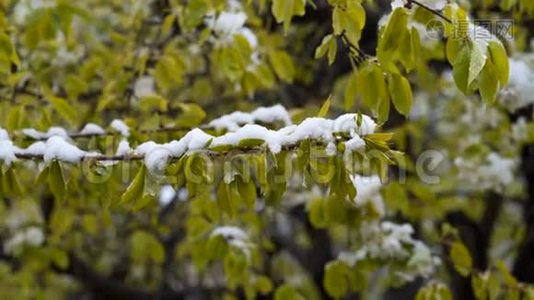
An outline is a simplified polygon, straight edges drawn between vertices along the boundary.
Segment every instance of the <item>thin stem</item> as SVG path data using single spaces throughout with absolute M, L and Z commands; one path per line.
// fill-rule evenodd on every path
M 211 157 L 224 157 L 230 154 L 254 154 L 263 153 L 269 149 L 263 144 L 262 146 L 239 148 L 232 149 L 225 151 L 217 151 L 209 149 L 201 149 L 195 151 L 198 153 L 202 153 Z M 88 154 L 80 158 L 81 162 L 100 161 L 138 161 L 143 160 L 146 156 L 137 154 L 123 155 Z M 14 154 L 18 159 L 25 160 L 44 160 L 44 155 L 25 154 Z M 298 149 L 302 141 L 298 141 L 288 145 L 282 146 L 282 150 L 287 151 L 294 151 Z M 337 142 L 345 142 L 349 139 L 346 137 L 338 137 Z M 314 145 L 319 145 L 326 146 L 326 143 L 319 141 L 314 141 Z M 183 154 L 182 156 L 172 156 L 171 159 L 178 159 L 187 154 Z
M 451 20 L 439 12 L 415 0 L 408 0 L 408 5 L 415 4 L 419 6 L 437 16 L 449 23 L 451 24 L 453 23 L 452 20 Z
M 340 35 L 343 41 L 349 48 L 349 50 L 355 57 L 357 64 L 360 64 L 370 56 L 364 52 L 349 41 L 344 32 Z

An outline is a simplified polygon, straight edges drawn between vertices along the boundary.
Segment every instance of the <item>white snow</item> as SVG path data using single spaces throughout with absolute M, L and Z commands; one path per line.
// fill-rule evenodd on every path
M 325 150 L 326 150 L 326 154 L 329 156 L 332 156 L 336 155 L 337 151 L 337 147 L 335 143 L 333 142 L 329 142 Z
M 489 32 L 486 28 L 469 23 L 467 35 L 473 41 L 475 46 L 478 47 L 483 56 L 485 61 L 487 59 L 488 45 L 490 41 L 501 43 L 491 32 Z M 480 68 L 484 67 L 482 65 Z
M 238 111 L 232 113 L 213 120 L 208 125 L 219 130 L 236 131 L 242 126 L 248 124 L 252 124 L 257 122 L 272 123 L 279 121 L 283 122 L 286 127 L 292 124 L 288 111 L 282 105 L 275 105 L 270 107 L 260 107 L 250 113 Z
M 295 143 L 307 139 L 317 139 L 322 140 L 326 142 L 330 142 L 334 140 L 333 131 L 333 127 L 334 121 L 328 119 L 316 117 L 311 117 L 313 118 L 308 118 L 294 128 L 294 132 L 290 133 L 288 138 L 291 143 Z
M 277 121 L 281 121 L 287 126 L 292 124 L 288 111 L 282 105 L 278 104 L 270 107 L 260 107 L 255 110 L 250 114 L 255 121 L 259 121 L 265 123 L 273 123 Z
M 162 171 L 170 157 L 180 157 L 187 151 L 191 151 L 204 149 L 213 138 L 214 137 L 197 128 L 190 131 L 180 140 L 175 140 L 165 144 L 158 144 L 152 141 L 147 142 L 140 145 L 134 151 L 136 154 L 145 156 L 145 164 L 150 171 Z
M 349 153 L 360 150 L 364 148 L 365 148 L 365 141 L 359 136 L 355 136 L 346 142 L 345 143 L 345 153 Z
M 71 144 L 66 141 L 61 137 L 57 136 L 51 136 L 46 142 L 46 148 L 42 154 L 45 162 L 49 162 L 55 159 L 66 162 L 74 163 L 78 163 L 87 153 L 81 150 L 77 147 Z
M 238 227 L 232 226 L 220 226 L 222 227 L 218 227 L 213 230 L 210 236 L 212 237 L 217 236 L 222 236 L 224 239 L 229 240 L 247 240 L 248 236 L 243 230 Z
M 221 12 L 215 21 L 213 25 L 213 29 L 217 35 L 230 35 L 235 33 L 239 31 L 244 25 L 248 16 L 243 12 Z
M 377 259 L 405 259 L 409 254 L 408 250 L 404 247 L 411 245 L 415 241 L 410 237 L 413 232 L 413 228 L 409 224 L 399 225 L 386 221 L 382 223 L 370 222 L 362 225 L 360 232 L 362 241 L 360 249 L 352 256 L 345 254 L 343 256 L 347 263 L 353 265 L 359 261 L 367 257 Z
M 239 129 L 242 125 L 247 124 L 251 124 L 255 122 L 251 114 L 237 111 L 230 114 L 222 116 L 222 117 L 212 120 L 208 125 L 217 129 L 220 130 L 224 129 L 228 131 L 235 131 Z
M 392 10 L 393 10 L 399 7 L 404 7 L 405 3 L 404 0 L 392 0 L 391 5 Z
M 87 123 L 80 132 L 80 134 L 85 135 L 103 135 L 105 134 L 105 130 L 103 128 L 96 124 L 92 123 Z
M 251 29 L 244 27 L 238 31 L 238 34 L 241 34 L 248 42 L 252 49 L 256 49 L 258 46 L 258 39 L 257 37 Z
M 155 82 L 152 76 L 143 76 L 139 78 L 135 81 L 134 88 L 134 95 L 138 98 L 146 97 L 155 95 L 156 94 L 155 89 Z
M 130 135 L 130 130 L 128 126 L 121 120 L 115 119 L 110 123 L 111 128 L 118 132 L 123 136 L 125 137 L 129 137 Z
M 361 117 L 361 126 L 357 125 L 357 114 L 345 114 L 333 120 L 322 118 L 308 118 L 298 125 L 291 125 L 291 121 L 287 112 L 283 106 L 261 107 L 250 113 L 236 112 L 215 120 L 210 123 L 237 130 L 230 131 L 223 135 L 215 137 L 197 128 L 190 131 L 180 139 L 161 144 L 150 141 L 143 143 L 133 150 L 125 138 L 118 145 L 116 155 L 135 155 L 144 156 L 145 164 L 150 171 L 163 171 L 170 158 L 176 158 L 185 154 L 189 151 L 208 150 L 221 145 L 238 145 L 244 140 L 248 139 L 263 140 L 272 153 L 279 153 L 283 147 L 296 145 L 306 139 L 317 139 L 327 145 L 327 151 L 329 155 L 335 155 L 338 151 L 336 141 L 342 136 L 350 135 L 347 147 L 353 150 L 359 149 L 366 144 L 359 136 L 372 133 L 376 127 L 376 123 L 370 118 L 366 116 Z M 1 152 L 3 161 L 11 163 L 16 154 L 42 155 L 46 163 L 54 159 L 75 163 L 87 156 L 98 156 L 103 154 L 84 151 L 72 144 L 65 129 L 58 127 L 52 127 L 45 133 L 32 129 L 25 129 L 24 133 L 38 139 L 48 138 L 46 142 L 36 142 L 26 149 L 19 149 L 11 143 L 7 132 L 2 129 L 0 135 L 4 140 Z M 240 128 L 241 123 L 250 123 L 255 121 L 267 123 L 276 121 L 280 121 L 288 125 L 278 130 L 272 130 L 256 124 L 246 124 Z M 110 126 L 125 137 L 129 136 L 129 127 L 120 120 L 114 120 Z M 104 133 L 103 129 L 95 124 L 89 123 L 83 128 L 82 133 Z
M 226 47 L 234 42 L 237 35 L 239 35 L 245 38 L 253 51 L 251 52 L 250 61 L 246 67 L 246 71 L 253 72 L 258 64 L 260 54 L 258 50 L 258 38 L 253 31 L 246 27 L 245 26 L 247 15 L 243 10 L 243 6 L 237 1 L 227 1 L 227 10 L 220 12 L 217 16 L 214 11 L 209 12 L 204 19 L 206 26 L 212 30 L 213 34 L 208 40 L 213 43 L 216 48 L 221 47 Z M 238 84 L 236 86 L 236 90 L 240 90 L 242 85 Z
M 25 128 L 27 129 L 22 129 L 22 133 L 25 135 L 34 139 L 43 139 L 47 137 L 46 134 L 46 133 L 35 130 L 37 129 L 31 128 Z
M 176 192 L 174 188 L 170 185 L 165 185 L 161 187 L 159 195 L 159 202 L 162 206 L 166 206 L 173 201 L 173 200 L 176 196 Z
M 533 57 L 519 57 L 509 59 L 510 70 L 510 74 L 508 86 L 500 94 L 504 97 L 500 97 L 501 101 L 509 111 L 514 111 L 534 103 L 534 70 L 529 63 L 533 62 Z
M 126 139 L 122 139 L 117 148 L 116 155 L 119 156 L 124 156 L 129 154 L 133 151 L 132 150 L 129 143 Z
M 1 127 L 0 128 L 0 141 L 3 140 L 10 140 L 9 135 L 7 131 Z
M 14 146 L 12 141 L 11 140 L 3 139 L 5 140 L 0 140 L 0 161 L 3 161 L 4 166 L 10 166 L 12 162 L 13 162 L 17 159 L 15 153 L 15 146 Z
M 18 232 L 12 237 L 4 244 L 4 251 L 7 253 L 13 253 L 18 246 L 25 245 L 30 245 L 37 246 L 41 245 L 44 241 L 44 234 L 42 229 L 34 226 L 27 228 L 22 230 Z
M 182 188 L 178 190 L 177 194 L 178 200 L 183 202 L 188 200 L 189 196 L 189 194 L 186 188 Z
M 488 177 L 494 178 L 498 178 L 503 185 L 508 185 L 512 183 L 514 179 L 513 170 L 516 164 L 514 160 L 501 157 L 498 153 L 493 152 L 488 155 L 487 160 L 489 164 L 481 167 L 480 172 Z
M 413 239 L 412 235 L 414 231 L 411 225 L 407 224 L 400 225 L 386 221 L 382 222 L 373 221 L 364 223 L 359 231 L 360 239 L 359 246 L 356 250 L 341 252 L 337 258 L 352 267 L 356 266 L 358 262 L 367 259 L 373 259 L 396 264 L 401 263 L 404 267 L 400 270 L 395 270 L 395 275 L 400 279 L 406 281 L 410 281 L 419 276 L 429 277 L 434 271 L 436 265 L 439 264 L 439 258 L 433 257 L 430 250 L 425 244 L 420 241 Z
M 64 128 L 58 127 L 50 127 L 47 132 L 42 132 L 37 130 L 33 128 L 27 128 L 22 130 L 23 134 L 34 139 L 47 139 L 53 136 L 58 136 L 68 140 L 69 136 L 67 132 Z
M 163 174 L 163 173 L 171 155 L 170 151 L 164 147 L 160 147 L 156 146 L 146 153 L 144 159 L 145 165 L 149 171 L 153 173 L 155 172 L 159 174 Z
M 458 174 L 458 179 L 463 183 L 469 183 L 473 189 L 480 190 L 489 190 L 502 191 L 507 186 L 511 184 L 514 180 L 514 171 L 517 166 L 517 161 L 510 158 L 504 158 L 495 152 L 491 152 L 484 159 L 478 159 L 468 160 L 461 157 L 456 158 L 454 162 L 459 171 Z
M 38 156 L 39 155 L 44 155 L 44 154 L 46 151 L 46 143 L 41 141 L 39 141 L 32 144 L 27 148 L 25 149 L 21 149 L 20 152 L 22 154 Z
M 233 226 L 222 226 L 214 229 L 211 234 L 210 237 L 220 236 L 224 238 L 227 243 L 231 246 L 241 250 L 249 260 L 250 258 L 250 250 L 251 246 L 248 235 L 241 229 L 237 227 Z
M 355 200 L 356 205 L 360 207 L 364 207 L 369 204 L 371 204 L 379 215 L 380 216 L 384 216 L 385 212 L 385 209 L 382 197 L 380 193 L 380 190 L 382 186 L 382 183 L 379 176 L 362 176 L 357 174 L 350 177 L 357 191 L 357 194 Z
M 348 132 L 352 136 L 359 135 L 361 136 L 371 134 L 376 130 L 377 125 L 372 118 L 366 115 L 361 114 L 361 123 L 358 127 L 358 114 L 349 113 L 340 116 L 335 120 L 334 125 L 333 132 Z
M 253 125 L 248 124 L 241 128 L 235 132 L 230 132 L 222 136 L 214 138 L 210 146 L 214 147 L 222 145 L 238 145 L 242 140 L 247 139 L 257 139 L 262 140 L 266 142 L 270 150 L 274 153 L 279 153 L 281 150 L 283 144 L 285 144 L 285 137 L 277 131 L 271 130 L 259 125 L 251 124 Z

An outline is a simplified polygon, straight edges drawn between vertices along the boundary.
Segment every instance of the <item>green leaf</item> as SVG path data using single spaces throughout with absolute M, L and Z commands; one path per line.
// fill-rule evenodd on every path
M 315 52 L 315 58 L 317 59 L 327 55 L 329 65 L 331 65 L 335 60 L 337 53 L 337 40 L 332 34 L 328 34 L 330 35 L 325 36 L 322 41 L 321 43 L 317 48 Z
M 266 276 L 261 275 L 256 278 L 255 283 L 256 288 L 261 294 L 265 295 L 271 292 L 273 288 L 273 286 L 272 282 L 270 278 Z
M 179 126 L 196 126 L 201 124 L 206 117 L 206 113 L 203 108 L 199 105 L 195 103 L 178 103 L 178 107 L 183 111 L 177 118 L 176 123 Z
M 288 32 L 292 17 L 296 15 L 301 17 L 305 12 L 305 8 L 306 0 L 272 0 L 272 12 L 275 18 L 278 23 L 284 23 L 284 30 L 287 35 L 287 31 Z
M 245 181 L 240 177 L 239 177 L 234 181 L 236 185 L 237 183 L 237 188 L 239 193 L 240 199 L 241 199 L 250 207 L 251 207 L 255 204 L 257 196 L 256 193 L 256 186 L 253 180 L 249 179 Z
M 345 104 L 345 110 L 349 111 L 354 105 L 358 92 L 358 73 L 352 73 L 348 79 L 347 84 L 345 88 L 344 100 Z
M 506 86 L 508 82 L 510 70 L 509 69 L 509 60 L 505 49 L 501 43 L 494 41 L 490 41 L 488 45 L 489 55 L 492 62 L 495 67 L 495 74 L 498 78 L 501 86 Z
M 21 186 L 15 173 L 13 167 L 9 167 L 7 170 L 3 171 L 0 164 L 0 195 L 5 195 L 9 196 L 20 197 L 24 194 Z
M 138 211 L 145 207 L 151 203 L 154 203 L 156 200 L 155 195 L 146 193 L 148 194 L 145 194 L 136 201 L 133 208 L 131 209 L 135 212 L 136 211 Z
M 66 194 L 66 185 L 64 177 L 63 170 L 60 164 L 56 159 L 49 165 L 48 177 L 48 181 L 49 187 L 54 196 L 58 200 L 63 200 Z
M 292 58 L 284 51 L 279 50 L 269 51 L 269 60 L 277 76 L 282 80 L 291 83 L 294 78 L 296 73 Z
M 497 269 L 499 270 L 503 277 L 505 283 L 510 287 L 515 287 L 518 283 L 517 279 L 511 274 L 503 260 L 498 260 L 496 264 Z
M 482 98 L 485 103 L 491 104 L 495 101 L 497 94 L 499 86 L 499 79 L 497 78 L 498 74 L 495 67 L 489 59 L 481 73 L 479 83 L 479 90 Z
M 282 286 L 278 287 L 275 293 L 274 298 L 276 300 L 297 300 L 298 298 L 298 293 L 296 289 L 292 286 L 288 284 L 283 284 Z
M 174 55 L 163 55 L 158 61 L 154 70 L 154 76 L 156 83 L 160 88 L 164 90 L 168 90 L 179 87 L 182 83 L 185 66 L 182 60 L 178 56 Z
M 159 95 L 155 94 L 154 95 L 150 95 L 141 97 L 139 100 L 139 105 L 142 110 L 146 112 L 157 110 L 162 112 L 166 112 L 167 111 L 168 103 L 167 99 Z
M 485 64 L 487 59 L 486 53 L 487 49 L 482 49 L 480 45 L 475 41 L 470 40 L 470 50 L 469 67 L 469 71 L 467 84 L 468 86 L 477 79 Z
M 488 282 L 486 277 L 485 279 L 482 275 L 478 274 L 473 274 L 471 280 L 471 285 L 476 299 L 487 299 L 488 293 L 487 288 Z
M 185 176 L 188 182 L 191 182 L 196 184 L 207 183 L 211 183 L 213 180 L 213 175 L 210 168 L 210 164 L 206 161 L 206 157 L 201 154 L 193 154 L 188 156 L 185 164 Z
M 394 73 L 388 75 L 388 84 L 390 96 L 395 107 L 402 115 L 408 116 L 412 105 L 413 97 L 411 87 L 409 82 L 406 78 L 399 74 Z
M 388 92 L 385 77 L 383 71 L 374 63 L 370 63 L 361 70 L 358 76 L 358 86 L 366 88 L 360 88 L 360 94 L 364 105 L 372 110 L 375 114 L 378 113 L 381 103 L 388 100 Z
M 455 82 L 457 86 L 464 94 L 468 94 L 468 85 L 469 87 L 468 81 L 469 71 L 470 51 L 469 47 L 464 47 L 459 53 L 453 66 L 453 75 Z
M 339 261 L 332 261 L 327 264 L 325 268 L 325 273 L 324 277 L 323 284 L 328 294 L 334 298 L 341 298 L 346 295 L 349 289 L 348 277 L 349 269 L 347 265 Z
M 47 96 L 48 101 L 52 104 L 53 108 L 58 112 L 58 114 L 66 120 L 73 124 L 75 124 L 78 122 L 78 118 L 76 110 L 74 109 L 68 101 L 62 98 L 57 97 L 53 96 Z
M 79 76 L 74 75 L 70 75 L 65 78 L 64 86 L 67 93 L 70 99 L 74 99 L 76 98 L 81 94 L 87 91 L 88 87 L 85 81 Z
M 381 49 L 386 52 L 394 50 L 400 45 L 402 37 L 407 30 L 409 12 L 406 8 L 402 7 L 398 7 L 393 11 L 389 17 L 388 22 L 384 31 L 381 37 L 382 42 L 381 45 L 382 45 Z
M 465 48 L 463 47 L 467 47 L 465 40 L 451 38 L 447 40 L 446 45 L 446 55 L 448 60 L 450 64 L 454 66 L 454 65 L 457 61 L 458 57 L 461 53 L 461 51 Z
M 454 267 L 457 272 L 463 276 L 467 276 L 470 274 L 472 267 L 472 259 L 470 254 L 468 250 L 463 243 L 459 242 L 453 242 L 450 248 L 449 256 L 452 261 Z
M 165 36 L 168 34 L 169 34 L 176 19 L 176 15 L 174 14 L 169 14 L 164 18 L 163 23 L 161 27 L 161 34 Z M 196 1 L 191 1 L 194 2 Z
M 4 57 L 8 58 L 10 62 L 18 66 L 20 65 L 20 60 L 17 54 L 9 36 L 2 32 L 1 34 L 0 32 L 0 53 L 2 57 Z
M 146 168 L 143 164 L 135 176 L 135 177 L 125 192 L 121 197 L 121 203 L 128 203 L 140 198 L 141 198 L 142 195 L 145 187 L 145 182 Z
M 346 5 L 335 5 L 332 15 L 332 21 L 333 31 L 334 35 L 339 35 L 344 34 L 352 45 L 358 45 L 361 35 L 361 31 L 365 24 L 366 14 L 365 16 L 365 11 L 361 5 L 358 1 L 351 1 L 346 3 Z
M 318 117 L 326 117 L 328 114 L 330 109 L 331 103 L 332 95 L 329 95 L 329 96 L 326 101 L 325 101 L 321 107 L 319 112 L 317 116 Z
M 220 209 L 231 217 L 235 216 L 234 215 L 234 208 L 232 204 L 232 198 L 237 195 L 235 195 L 232 190 L 231 185 L 232 184 L 227 184 L 222 181 L 219 184 L 217 191 L 217 205 L 218 203 Z
M 308 212 L 310 221 L 312 225 L 316 228 L 325 228 L 327 225 L 327 219 L 325 205 L 325 199 L 321 197 L 316 198 L 312 199 L 307 203 L 306 208 Z
M 66 269 L 68 267 L 69 263 L 69 259 L 68 254 L 64 251 L 60 249 L 56 248 L 50 250 L 50 256 L 53 263 L 62 270 Z
M 131 247 L 129 248 L 131 251 L 131 257 L 133 261 L 138 263 L 148 261 L 146 260 L 151 260 L 159 264 L 163 263 L 165 256 L 165 251 L 163 246 L 159 240 L 153 235 L 147 232 L 138 230 L 134 232 L 130 239 Z
M 500 1 L 500 6 L 502 10 L 507 11 L 511 9 L 517 4 L 518 0 L 504 0 Z

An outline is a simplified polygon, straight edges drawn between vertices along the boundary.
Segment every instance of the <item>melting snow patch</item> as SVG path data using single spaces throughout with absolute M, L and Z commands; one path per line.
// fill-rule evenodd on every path
M 84 127 L 80 132 L 80 134 L 85 135 L 103 135 L 105 134 L 105 130 L 101 127 L 100 126 L 93 123 L 89 123 L 84 126 Z
M 118 132 L 123 136 L 126 137 L 130 136 L 130 130 L 128 126 L 121 120 L 116 119 L 114 120 L 113 120 L 111 124 L 110 123 L 111 128 Z

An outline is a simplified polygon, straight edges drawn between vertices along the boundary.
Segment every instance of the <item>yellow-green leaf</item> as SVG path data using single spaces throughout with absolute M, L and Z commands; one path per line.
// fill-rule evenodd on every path
M 292 82 L 295 75 L 295 67 L 292 58 L 285 51 L 277 50 L 269 52 L 269 59 L 272 66 L 277 76 L 281 79 L 287 82 Z
M 146 166 L 142 165 L 135 177 L 125 192 L 121 197 L 121 203 L 125 203 L 133 201 L 136 199 L 139 199 L 142 195 L 144 190 L 145 184 Z
M 330 109 L 331 103 L 331 101 L 332 95 L 329 95 L 329 96 L 326 101 L 325 101 L 320 109 L 320 110 L 317 116 L 320 117 L 326 117 L 328 114 Z
M 390 96 L 395 107 L 400 113 L 406 116 L 409 114 L 412 105 L 413 97 L 411 87 L 409 82 L 406 78 L 399 74 L 394 73 L 388 75 L 388 84 Z
M 48 177 L 48 181 L 49 187 L 55 198 L 59 200 L 64 200 L 66 193 L 66 185 L 64 177 L 63 170 L 60 164 L 56 159 L 49 165 Z
M 48 96 L 47 98 L 50 103 L 51 103 L 53 107 L 58 113 L 58 114 L 66 120 L 73 124 L 76 124 L 78 120 L 77 112 L 76 111 L 67 100 L 58 97 L 52 96 Z
M 506 51 L 504 47 L 500 42 L 494 41 L 489 41 L 488 48 L 491 60 L 495 67 L 495 74 L 498 78 L 501 86 L 504 86 L 508 84 L 510 70 L 509 69 L 509 60 Z
M 459 242 L 455 242 L 451 244 L 449 255 L 451 260 L 456 271 L 463 276 L 467 276 L 470 274 L 472 266 L 472 259 L 470 254 L 468 250 L 463 243 Z

